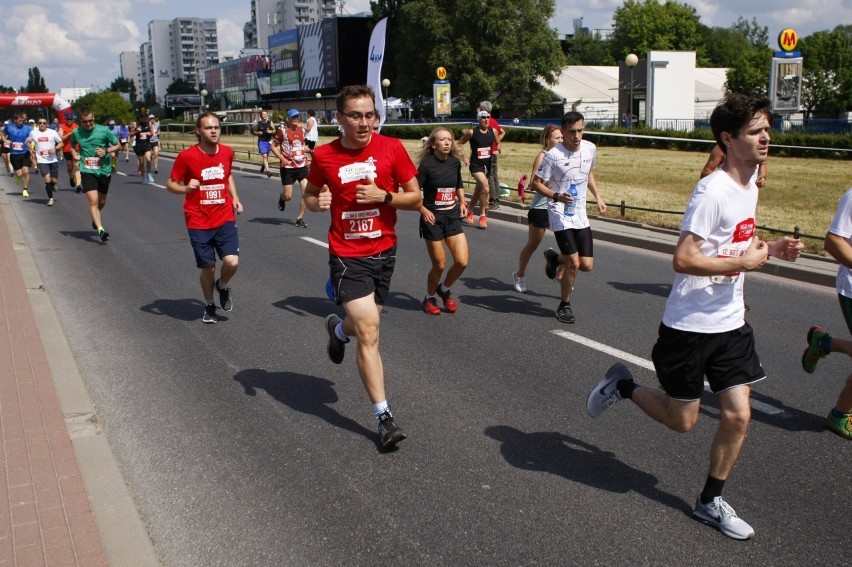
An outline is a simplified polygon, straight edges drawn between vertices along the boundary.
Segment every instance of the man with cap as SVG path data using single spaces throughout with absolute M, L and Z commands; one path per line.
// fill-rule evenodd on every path
M 280 161 L 280 174 L 282 185 L 282 192 L 278 201 L 279 210 L 284 211 L 287 201 L 291 200 L 293 191 L 293 185 L 298 182 L 303 196 L 307 181 L 307 148 L 305 140 L 305 130 L 300 119 L 300 111 L 291 108 L 287 113 L 287 125 L 277 130 L 271 146 L 272 151 Z M 299 228 L 307 228 L 304 218 L 306 207 L 302 196 L 299 203 L 299 211 L 294 225 Z
M 494 209 L 499 208 L 499 201 L 500 191 L 498 171 L 498 158 L 500 150 L 496 145 L 492 145 L 491 164 L 488 176 L 489 188 L 489 208 Z M 501 142 L 505 135 L 505 131 L 499 124 L 492 114 L 492 103 L 489 101 L 482 101 L 479 106 L 479 111 L 484 111 L 489 113 L 489 127 L 493 129 L 497 136 L 497 142 Z
M 76 151 L 76 149 L 71 147 L 70 137 L 73 131 L 77 129 L 78 125 L 75 121 L 76 117 L 73 112 L 67 111 L 63 113 L 64 122 L 61 123 L 59 133 L 63 140 L 63 156 L 66 162 L 71 187 L 76 189 L 78 193 L 82 192 L 82 188 L 79 170 L 79 156 Z
M 470 141 L 471 149 L 471 155 L 469 161 L 469 170 L 476 183 L 474 192 L 467 210 L 466 222 L 473 225 L 473 210 L 478 201 L 480 206 L 479 228 L 487 229 L 487 213 L 489 197 L 489 191 L 488 178 L 491 167 L 491 157 L 493 149 L 500 150 L 500 143 L 497 131 L 489 126 L 490 114 L 486 111 L 480 110 L 477 115 L 478 127 L 473 129 L 465 129 L 458 145 L 462 145 Z

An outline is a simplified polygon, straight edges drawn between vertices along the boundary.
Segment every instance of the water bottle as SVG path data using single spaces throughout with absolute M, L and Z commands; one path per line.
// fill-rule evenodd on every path
M 578 193 L 577 189 L 576 184 L 572 183 L 569 188 L 567 194 L 573 199 L 569 204 L 564 204 L 564 212 L 565 216 L 570 217 L 574 216 L 576 209 L 577 199 Z

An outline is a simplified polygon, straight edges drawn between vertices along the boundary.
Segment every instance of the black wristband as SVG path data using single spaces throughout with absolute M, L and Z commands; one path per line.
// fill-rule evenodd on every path
M 554 193 L 552 198 L 554 203 L 560 202 L 559 201 L 559 193 L 555 192 Z
M 384 199 L 384 204 L 389 204 L 392 202 L 393 198 L 392 192 L 386 191 L 386 195 Z

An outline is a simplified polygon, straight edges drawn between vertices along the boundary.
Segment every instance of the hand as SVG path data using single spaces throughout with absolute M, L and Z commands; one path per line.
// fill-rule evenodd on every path
M 421 214 L 426 223 L 430 225 L 435 225 L 435 216 L 433 212 L 423 207 L 421 210 Z
M 800 240 L 788 237 L 784 237 L 777 241 L 770 243 L 770 254 L 782 260 L 793 262 L 799 257 L 805 246 Z
M 468 210 L 468 205 L 466 201 L 464 200 L 460 200 L 460 216 L 462 217 L 466 217 Z
M 598 210 L 600 215 L 604 215 L 605 214 L 607 210 L 607 206 L 605 202 L 602 201 L 604 200 L 599 200 L 597 206 L 598 206 Z
M 200 186 L 200 181 L 196 179 L 191 179 L 187 185 L 186 184 L 186 189 L 185 193 L 187 194 L 199 188 Z
M 754 236 L 750 245 L 746 252 L 742 258 L 742 263 L 745 270 L 748 271 L 755 270 L 761 268 L 768 258 L 770 249 L 767 243 Z
M 358 204 L 383 203 L 387 192 L 379 188 L 374 184 L 373 180 L 368 178 L 367 180 L 368 184 L 362 184 L 356 185 L 356 201 Z
M 239 215 L 243 213 L 243 207 L 241 203 L 237 197 L 233 201 L 233 205 L 235 213 Z
M 318 206 L 320 211 L 326 211 L 330 209 L 331 204 L 332 200 L 332 196 L 329 187 L 325 184 L 317 197 Z

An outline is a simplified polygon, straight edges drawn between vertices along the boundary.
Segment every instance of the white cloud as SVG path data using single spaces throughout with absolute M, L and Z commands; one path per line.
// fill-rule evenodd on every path
M 228 19 L 217 19 L 217 29 L 219 53 L 220 59 L 226 56 L 238 56 L 240 51 L 244 47 L 243 26 Z

